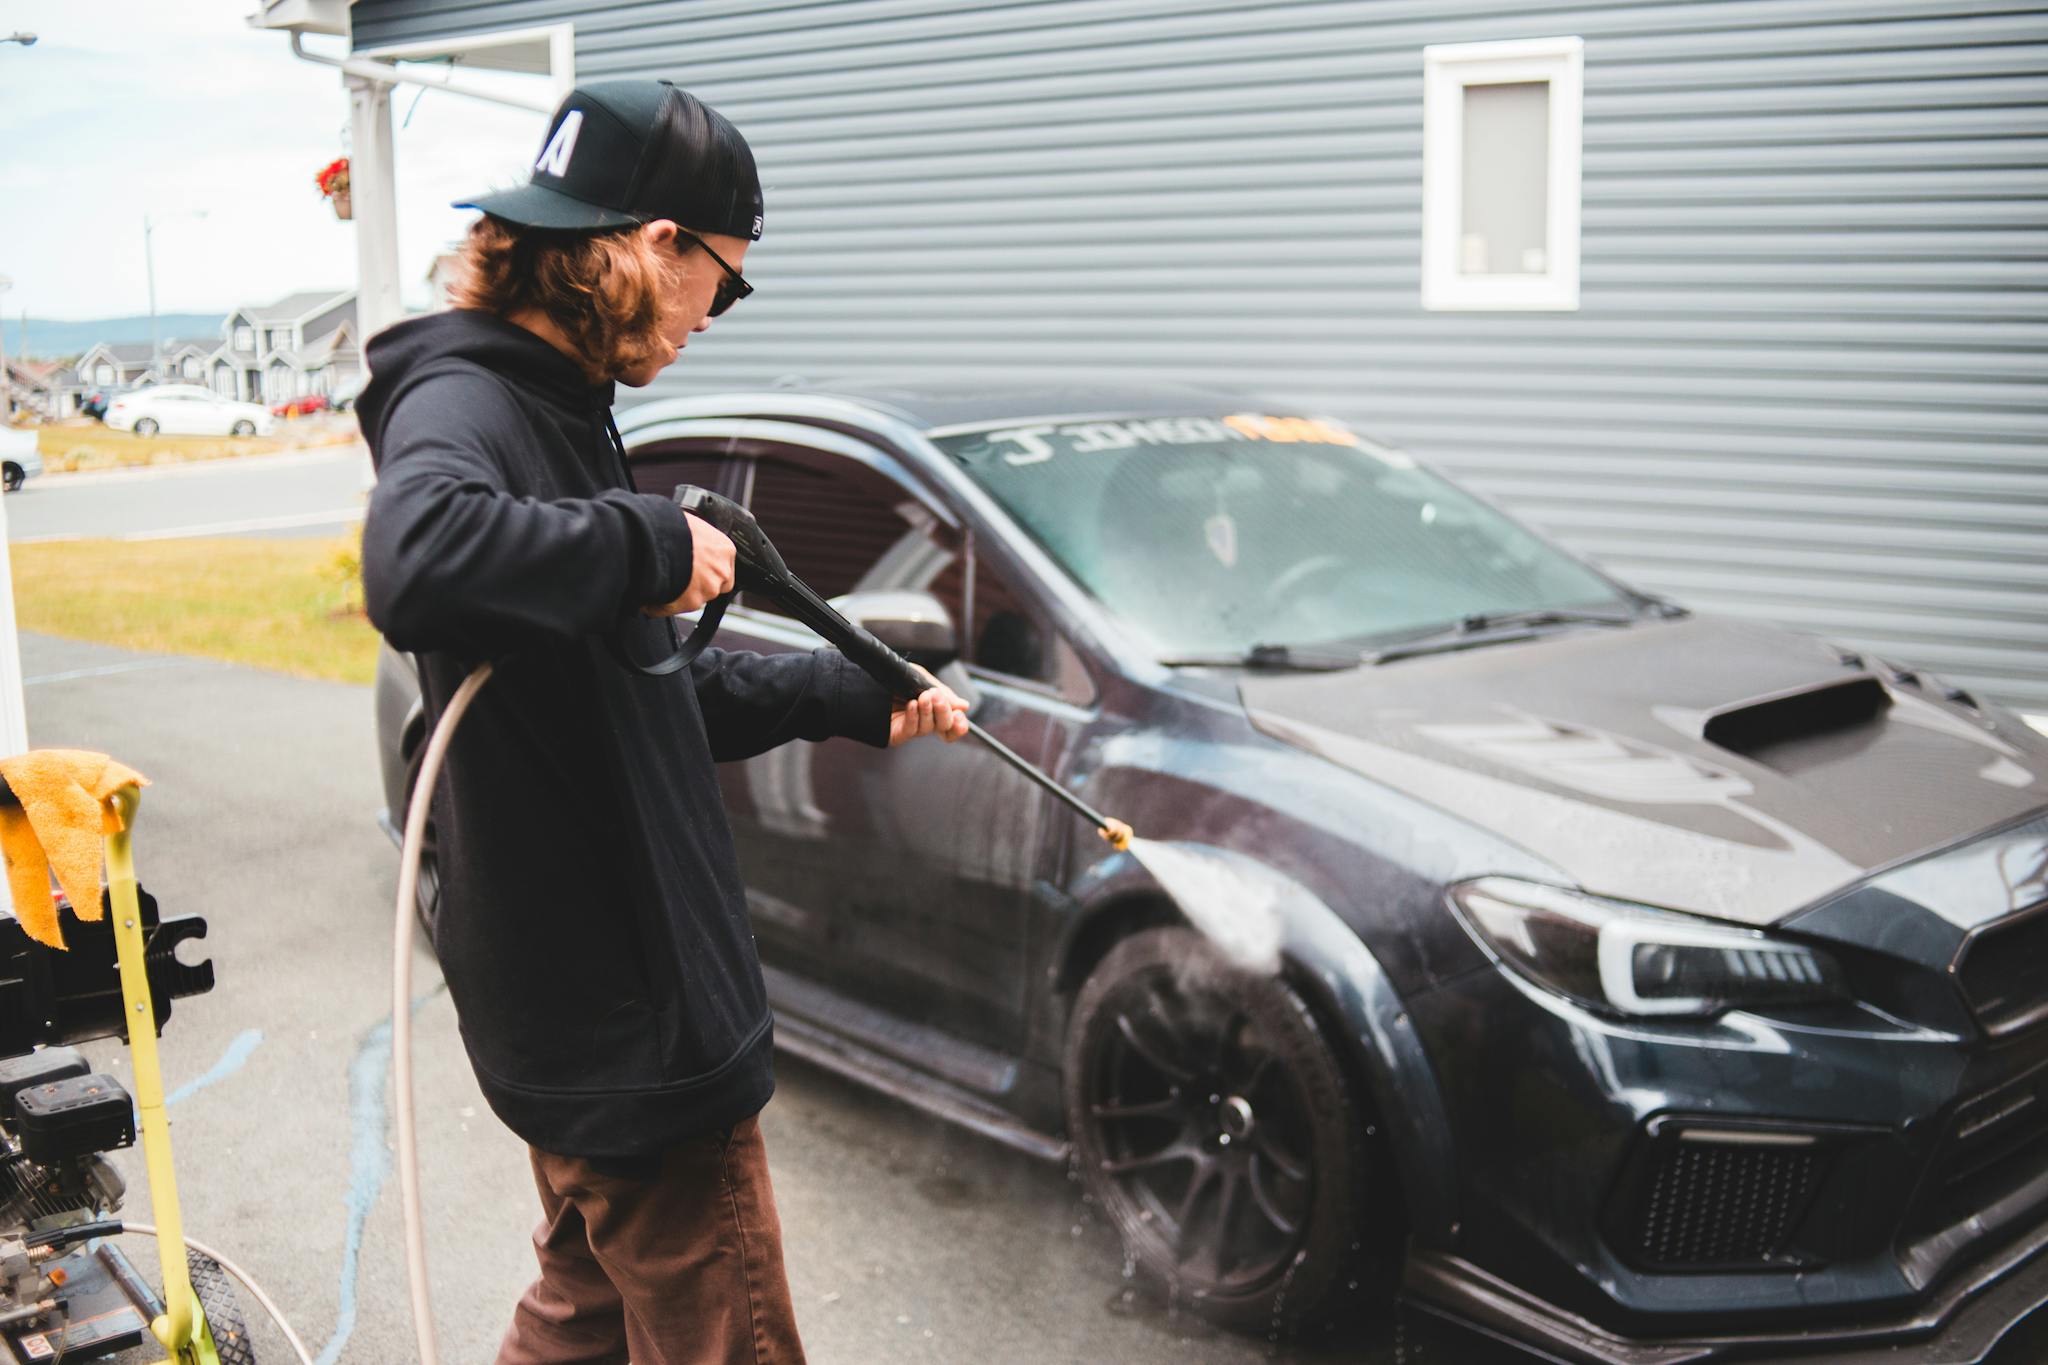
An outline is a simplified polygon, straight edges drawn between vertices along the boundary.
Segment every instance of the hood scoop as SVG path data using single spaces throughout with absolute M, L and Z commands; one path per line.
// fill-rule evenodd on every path
M 1890 695 L 1876 677 L 1867 674 L 1790 691 L 1712 712 L 1705 720 L 1701 733 L 1707 742 L 1782 772 L 1794 772 L 1834 755 L 1845 743 L 1854 743 L 1857 733 L 1881 720 L 1892 705 Z

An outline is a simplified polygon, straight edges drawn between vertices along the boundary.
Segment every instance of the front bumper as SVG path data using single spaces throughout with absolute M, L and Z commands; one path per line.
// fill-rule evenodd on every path
M 1852 1324 L 1770 1332 L 1687 1335 L 1648 1339 L 1620 1336 L 1491 1275 L 1455 1255 L 1421 1250 L 1410 1256 L 1403 1288 L 1408 1305 L 1494 1337 L 1541 1349 L 1575 1365 L 1693 1365 L 1705 1362 L 1794 1361 L 1807 1365 L 1977 1365 L 2025 1315 L 2048 1300 L 2048 1220 L 2026 1236 L 2005 1246 L 1997 1255 L 1953 1279 L 1920 1306 L 1892 1317 Z
M 1451 981 L 1409 1003 L 1444 1088 L 1460 1183 L 1460 1221 L 1447 1237 L 1418 1232 L 1407 1288 L 1414 1306 L 1587 1365 L 1669 1365 L 1728 1360 L 1976 1362 L 2048 1294 L 2048 1029 L 1999 1043 L 1901 1026 L 1895 1033 L 1780 1023 L 1742 1015 L 1691 1027 L 1594 1017 L 1493 969 Z

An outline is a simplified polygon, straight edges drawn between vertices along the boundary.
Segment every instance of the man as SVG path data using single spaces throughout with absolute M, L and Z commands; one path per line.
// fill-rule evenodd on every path
M 667 652 L 672 617 L 733 587 L 732 542 L 663 495 L 633 492 L 610 407 L 616 382 L 643 386 L 750 288 L 739 268 L 763 221 L 752 153 L 731 123 L 666 81 L 605 81 L 576 89 L 557 111 L 528 185 L 479 197 L 454 310 L 402 322 L 372 339 L 360 415 L 380 476 L 365 522 L 363 561 L 368 612 L 394 647 L 416 652 L 430 722 L 480 660 L 497 666 L 455 738 L 433 804 L 444 884 L 434 938 L 473 1067 L 492 1109 L 528 1143 L 545 1216 L 534 1238 L 541 1272 L 519 1303 L 497 1359 L 505 1365 L 598 1361 L 778 1364 L 802 1361 L 756 1114 L 772 1092 L 770 1019 L 730 835 L 711 766 L 797 739 L 853 738 L 876 746 L 966 731 L 964 702 L 942 687 L 902 706 L 835 652 L 768 656 L 707 650 L 689 670 L 650 678 L 617 663 L 610 642 L 649 662 Z

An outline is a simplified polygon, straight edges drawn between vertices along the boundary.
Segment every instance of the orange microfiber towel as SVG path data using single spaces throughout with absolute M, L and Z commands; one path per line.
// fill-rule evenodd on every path
M 75 913 L 87 920 L 101 918 L 102 836 L 121 831 L 120 817 L 107 800 L 123 785 L 147 786 L 146 778 L 104 754 L 77 750 L 44 749 L 0 759 L 0 776 L 13 791 L 15 802 L 0 804 L 0 851 L 4 854 L 15 911 L 25 932 L 50 947 L 65 948 L 49 885 L 51 866 Z

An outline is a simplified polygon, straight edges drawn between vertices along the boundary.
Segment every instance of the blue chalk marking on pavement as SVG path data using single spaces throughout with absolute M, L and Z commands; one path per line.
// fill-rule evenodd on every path
M 391 1021 L 388 1015 L 366 1035 L 349 1069 L 349 1104 L 351 1136 L 349 1189 L 344 1201 L 348 1219 L 342 1265 L 337 1319 L 334 1331 L 316 1359 L 315 1365 L 335 1365 L 357 1324 L 357 1293 L 361 1246 L 366 1222 L 380 1195 L 392 1164 L 386 1141 L 385 1083 L 391 1060 Z M 426 1002 L 446 989 L 444 984 L 411 1002 L 415 1015 Z
M 348 1218 L 341 1278 L 338 1317 L 333 1333 L 316 1360 L 316 1365 L 334 1365 L 354 1328 L 357 1314 L 357 1287 L 361 1242 L 367 1218 L 377 1199 L 391 1167 L 384 1139 L 385 1120 L 383 1094 L 391 1053 L 391 1023 L 388 1016 L 367 1034 L 349 1070 L 349 1103 L 351 1135 L 349 1188 L 344 1202 Z
M 262 1042 L 264 1035 L 260 1029 L 249 1029 L 240 1033 L 232 1040 L 216 1063 L 204 1073 L 181 1086 L 167 1096 L 165 1102 L 167 1106 L 175 1104 L 238 1071 Z

